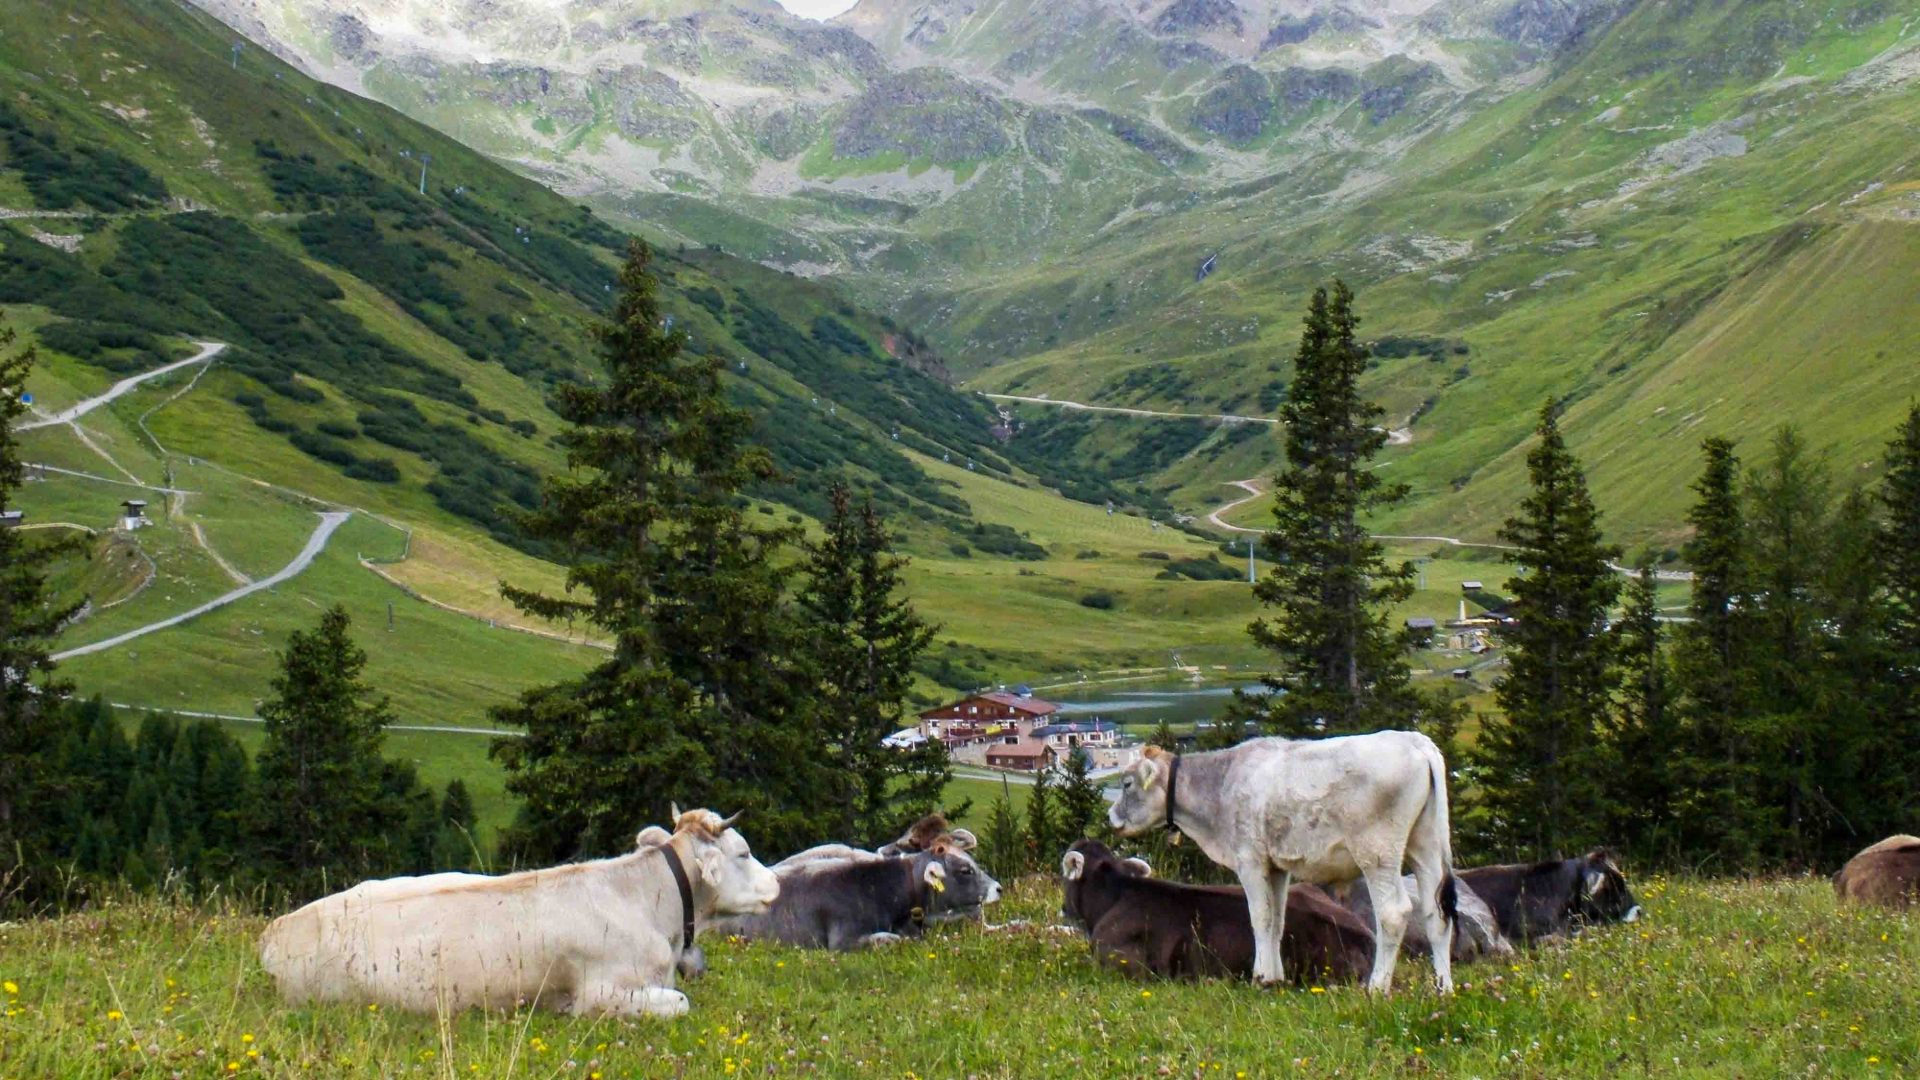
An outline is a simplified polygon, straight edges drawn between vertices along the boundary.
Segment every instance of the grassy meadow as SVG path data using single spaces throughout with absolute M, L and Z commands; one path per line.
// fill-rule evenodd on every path
M 762 944 L 708 943 L 710 974 L 686 986 L 693 1012 L 677 1022 L 571 1018 L 533 1012 L 416 1016 L 358 1006 L 284 1007 L 256 961 L 253 947 L 265 919 L 232 905 L 196 908 L 153 898 L 116 902 L 73 916 L 0 925 L 0 1077 L 145 1078 L 237 1076 L 602 1078 L 813 1075 L 909 1078 L 1419 1076 L 1498 1077 L 1901 1076 L 1920 1068 L 1920 926 L 1911 915 L 1836 909 L 1829 886 L 1819 879 L 1641 881 L 1647 918 L 1515 958 L 1461 968 L 1459 993 L 1443 1001 L 1428 991 L 1425 961 L 1403 961 L 1394 996 L 1377 1000 L 1350 986 L 1263 991 L 1232 983 L 1144 984 L 1093 965 L 1083 939 L 1037 928 L 1056 919 L 1058 884 L 1036 877 L 1018 882 L 993 918 L 1032 920 L 1034 926 L 988 933 L 975 926 L 943 927 L 891 950 L 845 956 Z

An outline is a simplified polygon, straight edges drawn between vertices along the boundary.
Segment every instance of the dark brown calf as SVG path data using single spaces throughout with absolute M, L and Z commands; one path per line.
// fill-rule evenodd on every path
M 1853 857 L 1832 879 L 1840 902 L 1869 904 L 1904 909 L 1920 903 L 1920 836 L 1896 835 L 1873 845 Z
M 1597 849 L 1582 857 L 1527 864 L 1508 864 L 1455 871 L 1457 879 L 1478 894 L 1496 918 L 1499 929 L 1511 942 L 1521 946 L 1573 933 L 1585 926 L 1638 920 L 1641 910 L 1625 879 L 1607 849 Z
M 1153 879 L 1140 860 L 1121 860 L 1097 840 L 1075 842 L 1063 860 L 1064 914 L 1087 930 L 1096 958 L 1141 977 L 1183 978 L 1216 977 L 1251 979 L 1255 940 L 1244 891 L 1236 887 L 1187 885 Z M 1299 984 L 1364 980 L 1371 974 L 1374 936 L 1364 923 L 1311 885 L 1291 889 L 1281 947 L 1285 968 Z

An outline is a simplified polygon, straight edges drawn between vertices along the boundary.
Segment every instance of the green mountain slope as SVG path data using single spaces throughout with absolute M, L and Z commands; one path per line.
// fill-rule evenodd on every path
M 1742 393 L 1850 461 L 1884 434 L 1882 410 L 1829 411 L 1829 401 L 1881 402 L 1913 395 L 1913 309 L 1894 303 L 1879 328 L 1846 318 L 1816 334 L 1766 334 L 1767 357 L 1694 349 L 1689 342 L 1738 340 L 1721 321 L 1806 243 L 1831 251 L 1819 312 L 1914 271 L 1894 234 L 1913 225 L 1920 10 L 1873 0 L 1811 6 L 1780 0 L 1448 0 L 1394 6 L 1257 0 L 867 0 L 825 27 L 785 16 L 763 4 L 546 3 L 388 0 L 199 0 L 228 20 L 270 35 L 275 48 L 659 234 L 708 241 L 767 263 L 836 279 L 924 331 L 979 390 L 1203 413 L 1267 411 L 1284 380 L 1306 294 L 1334 273 L 1354 281 L 1381 353 L 1373 388 L 1412 439 L 1391 453 L 1418 496 L 1392 527 L 1485 537 L 1518 492 L 1510 456 L 1543 396 L 1574 402 L 1569 433 L 1619 499 L 1613 525 L 1635 543 L 1673 540 L 1693 437 L 1634 438 L 1619 424 L 1621 401 L 1666 384 L 1669 364 L 1699 379 L 1768 384 L 1759 369 L 1822 374 Z M 1271 448 L 1243 442 L 1219 458 L 1128 452 L 1132 429 L 1063 431 L 1046 406 L 1007 406 L 1048 448 L 1193 514 L 1272 462 Z M 1159 450 L 1194 440 L 1179 432 L 1152 437 Z M 1686 416 L 1680 399 L 1649 406 Z M 1626 490 L 1658 474 L 1658 490 Z
M 412 724 L 476 726 L 485 707 L 594 655 L 564 627 L 529 625 L 496 597 L 499 579 L 556 587 L 559 572 L 510 528 L 511 514 L 537 500 L 539 477 L 563 466 L 546 397 L 556 380 L 592 376 L 591 332 L 626 239 L 576 205 L 384 107 L 308 79 L 251 46 L 234 53 L 231 35 L 210 18 L 161 0 L 63 1 L 0 14 L 0 301 L 43 356 L 30 387 L 45 423 L 22 436 L 28 458 L 45 466 L 21 496 L 31 526 L 96 529 L 95 561 L 68 574 L 96 603 L 64 636 L 65 668 L 87 689 L 127 702 L 249 715 L 271 672 L 271 650 L 326 602 L 347 602 L 374 657 L 372 673 Z M 1205 557 L 1207 542 L 1044 491 L 1068 478 L 1067 464 L 1000 444 L 993 407 L 942 382 L 944 363 L 913 330 L 859 309 L 828 287 L 697 247 L 663 252 L 657 264 L 676 329 L 724 363 L 730 392 L 750 409 L 785 476 L 754 494 L 764 512 L 806 518 L 835 477 L 871 491 L 906 532 L 924 608 L 952 627 L 928 674 L 953 682 L 1157 656 L 1169 630 L 1191 644 L 1230 642 L 1245 619 L 1244 593 L 1207 582 L 1162 580 L 1136 554 L 1149 548 Z M 126 637 L 284 570 L 315 538 L 319 509 L 354 511 L 299 575 L 179 625 Z M 227 346 L 62 424 L 53 420 L 125 379 L 196 354 L 202 340 Z M 1013 598 L 1031 614 L 1014 633 L 968 624 L 983 595 Z M 1071 474 L 1086 499 L 1154 500 L 1113 486 L 1098 468 Z M 126 498 L 147 499 L 150 525 L 130 533 L 114 528 Z M 1103 584 L 1127 592 L 1119 606 L 1096 610 L 1078 601 Z
M 1292 316 L 1314 283 L 1338 273 L 1359 285 L 1366 332 L 1380 340 L 1372 387 L 1412 439 L 1386 456 L 1417 497 L 1388 524 L 1397 530 L 1487 537 L 1520 493 L 1519 452 L 1531 410 L 1549 394 L 1572 403 L 1567 426 L 1621 538 L 1663 546 L 1676 536 L 1698 439 L 1711 433 L 1748 437 L 1790 420 L 1847 464 L 1868 461 L 1920 384 L 1920 312 L 1912 300 L 1920 154 L 1910 135 L 1920 117 L 1920 29 L 1912 11 L 1863 4 L 1816 11 L 1789 4 L 1633 4 L 1543 81 L 1415 144 L 1369 191 L 1302 200 L 1288 188 L 1229 197 L 1151 227 L 1141 226 L 943 309 L 947 334 L 1004 339 L 1035 295 L 1058 295 L 1060 345 L 974 374 L 980 388 L 1127 405 L 1237 411 L 1285 371 L 1297 332 Z M 1195 283 L 1194 259 L 1217 249 L 1219 270 Z M 1173 501 L 1192 506 L 1212 488 L 1187 483 Z

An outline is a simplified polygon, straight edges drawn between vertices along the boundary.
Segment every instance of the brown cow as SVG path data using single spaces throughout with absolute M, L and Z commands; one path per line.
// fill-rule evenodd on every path
M 1245 892 L 1238 887 L 1188 885 L 1152 879 L 1147 865 L 1138 859 L 1121 860 L 1099 841 L 1081 840 L 1074 843 L 1061 862 L 1064 881 L 1063 914 L 1087 930 L 1096 957 L 1134 975 L 1169 978 L 1220 977 L 1251 979 L 1253 971 L 1253 929 Z M 1367 926 L 1312 885 L 1299 885 L 1290 890 L 1290 913 L 1280 945 L 1293 980 L 1359 981 L 1371 974 L 1374 938 Z
M 1920 837 L 1902 834 L 1890 837 L 1867 848 L 1852 858 L 1833 878 L 1838 901 L 1905 909 L 1920 901 Z

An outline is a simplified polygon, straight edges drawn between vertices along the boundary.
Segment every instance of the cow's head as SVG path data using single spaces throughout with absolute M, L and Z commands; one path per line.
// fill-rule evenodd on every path
M 921 875 L 921 883 L 926 893 L 926 910 L 929 915 L 950 918 L 968 918 L 978 915 L 984 905 L 999 902 L 1001 894 L 1000 884 L 981 867 L 971 855 L 943 839 L 935 842 L 931 850 L 915 857 L 915 872 Z
M 773 872 L 754 858 L 746 841 L 732 826 L 740 814 L 725 819 L 709 810 L 696 810 L 680 813 L 676 805 L 673 809 L 675 825 L 673 840 L 688 840 L 684 852 L 698 868 L 699 888 L 707 893 L 703 906 L 720 915 L 750 915 L 764 913 L 779 895 L 780 884 Z
M 1609 851 L 1603 848 L 1593 850 L 1577 861 L 1580 878 L 1577 884 L 1576 916 L 1588 923 L 1632 922 L 1639 917 L 1641 910 L 1624 877 Z
M 1151 865 L 1138 858 L 1119 859 L 1106 845 L 1097 840 L 1083 839 L 1074 843 L 1064 855 L 1061 864 L 1063 887 L 1062 916 L 1071 922 L 1085 926 L 1085 911 L 1082 901 L 1087 876 L 1109 869 L 1125 875 L 1142 878 L 1151 877 Z
M 1109 823 L 1119 834 L 1126 836 L 1138 835 L 1164 823 L 1166 819 L 1167 782 L 1172 767 L 1173 755 L 1160 747 L 1150 745 L 1134 765 L 1122 773 L 1119 798 L 1109 811 Z
M 878 849 L 877 853 L 889 857 L 914 854 L 931 850 L 939 843 L 944 843 L 950 848 L 964 852 L 973 850 L 978 844 L 974 834 L 963 828 L 953 828 L 943 814 L 933 813 L 920 819 L 895 841 Z

